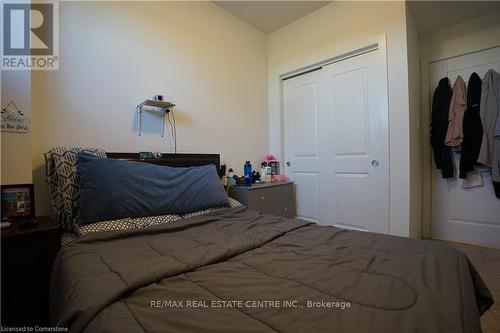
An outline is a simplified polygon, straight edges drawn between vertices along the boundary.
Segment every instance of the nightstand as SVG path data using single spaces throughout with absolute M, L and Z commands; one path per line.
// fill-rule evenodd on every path
M 282 183 L 276 183 L 254 184 L 251 186 L 234 186 L 229 188 L 229 196 L 237 200 L 248 207 L 263 213 L 276 215 L 286 217 L 295 217 L 294 206 L 293 182 L 284 182 Z
M 47 216 L 37 217 L 37 224 L 22 225 L 14 224 L 6 229 L 1 229 L 1 307 L 2 325 L 23 325 L 47 325 L 48 323 L 50 277 L 54 260 L 60 245 L 59 240 L 60 236 L 59 229 L 54 220 Z

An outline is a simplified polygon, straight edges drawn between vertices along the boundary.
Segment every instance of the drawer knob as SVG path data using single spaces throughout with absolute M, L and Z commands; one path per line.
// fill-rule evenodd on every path
M 285 197 L 287 197 L 287 193 L 285 190 L 283 193 L 284 198 Z
M 265 198 L 263 194 L 261 194 L 260 198 L 262 199 L 260 200 L 265 200 Z
M 284 206 L 283 210 L 286 214 L 288 211 L 289 210 L 285 207 Z

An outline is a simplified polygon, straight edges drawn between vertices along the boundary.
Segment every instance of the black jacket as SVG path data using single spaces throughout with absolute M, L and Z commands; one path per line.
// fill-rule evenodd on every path
M 468 172 L 473 170 L 478 158 L 481 147 L 483 132 L 483 130 L 479 112 L 480 108 L 481 91 L 482 81 L 475 71 L 471 75 L 468 82 L 467 97 L 467 108 L 464 114 L 463 125 L 463 138 L 460 162 L 460 178 L 466 178 Z
M 454 175 L 454 171 L 452 158 L 451 147 L 445 145 L 444 143 L 448 127 L 448 116 L 451 98 L 453 93 L 448 79 L 447 77 L 440 80 L 438 86 L 435 90 L 432 102 L 431 136 L 431 142 L 434 154 L 434 158 L 437 168 L 442 170 L 442 174 L 443 178 L 452 178 Z

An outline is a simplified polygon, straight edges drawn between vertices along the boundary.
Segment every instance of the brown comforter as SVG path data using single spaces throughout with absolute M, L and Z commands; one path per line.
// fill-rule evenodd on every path
M 493 303 L 491 295 L 481 279 L 464 255 L 446 246 L 429 242 L 321 226 L 300 220 L 287 219 L 261 214 L 243 207 L 239 207 L 146 230 L 104 232 L 86 236 L 67 245 L 59 253 L 52 277 L 51 314 L 54 325 L 69 326 L 71 332 L 360 332 L 481 332 L 479 316 Z

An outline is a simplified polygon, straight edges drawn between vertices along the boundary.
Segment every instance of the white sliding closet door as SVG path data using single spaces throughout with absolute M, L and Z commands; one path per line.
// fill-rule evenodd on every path
M 378 53 L 375 51 L 323 67 L 323 75 L 322 94 L 324 98 L 322 110 L 325 116 L 325 138 L 324 143 L 327 148 L 324 160 L 326 164 L 324 180 L 328 193 L 323 199 L 326 213 L 333 225 L 382 233 L 389 233 L 389 176 L 387 84 L 385 63 Z
M 320 133 L 319 129 L 320 123 L 319 88 L 321 71 L 319 70 L 288 79 L 284 83 L 284 109 L 286 173 L 295 183 L 296 205 L 296 215 L 300 218 L 316 222 L 320 222 L 320 199 L 324 194 L 319 191 L 325 189 L 319 185 L 321 181 L 320 152 Z
M 431 223 L 432 237 L 435 238 L 492 247 L 500 248 L 500 200 L 495 197 L 491 179 L 491 173 L 485 169 L 481 174 L 484 182 L 483 186 L 464 189 L 462 185 L 463 180 L 458 178 L 458 172 L 460 153 L 454 151 L 453 156 L 455 164 L 455 173 L 457 178 L 448 180 L 443 179 L 439 170 L 436 170 L 434 162 L 432 164 L 432 194 L 431 209 L 432 219 Z M 466 83 L 474 71 L 482 78 L 490 68 L 500 73 L 500 47 L 434 62 L 430 64 L 430 98 L 442 77 L 448 77 L 452 85 L 460 74 Z
M 297 216 L 318 222 L 322 224 L 383 233 L 389 233 L 389 193 L 388 118 L 386 65 L 384 53 L 378 49 L 370 52 L 327 65 L 316 71 L 292 78 L 284 81 L 285 156 L 287 174 L 296 184 L 297 208 Z

